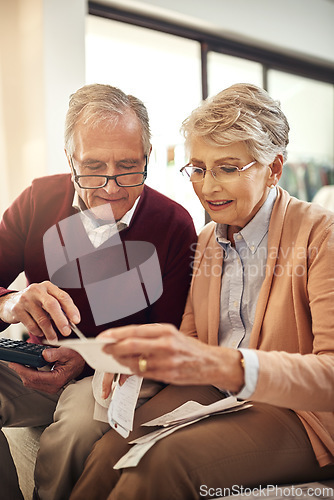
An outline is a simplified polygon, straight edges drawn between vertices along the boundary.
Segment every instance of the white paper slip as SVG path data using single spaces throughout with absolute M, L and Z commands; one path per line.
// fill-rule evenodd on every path
M 209 418 L 210 414 L 207 414 L 195 419 L 188 419 L 184 421 L 180 422 L 176 424 L 166 425 L 158 428 L 158 429 L 132 441 L 128 444 L 143 444 L 149 441 L 156 441 L 157 439 L 161 439 L 171 433 L 183 427 L 197 422 L 205 418 Z M 243 409 L 245 409 L 251 406 L 249 403 L 237 408 L 230 408 L 221 412 L 216 412 L 211 415 L 215 415 L 223 413 L 229 413 Z M 147 424 L 141 424 L 144 426 Z
M 119 469 L 127 467 L 135 467 L 148 450 L 158 441 L 178 430 L 184 427 L 188 426 L 213 415 L 243 410 L 253 406 L 248 402 L 239 402 L 235 397 L 229 397 L 209 405 L 202 405 L 194 401 L 190 401 L 179 407 L 173 411 L 141 425 L 146 426 L 160 426 L 160 428 L 130 442 L 135 445 L 115 464 L 114 469 Z
M 132 375 L 124 382 L 122 386 L 119 383 L 119 376 L 110 403 L 108 411 L 108 421 L 112 428 L 113 428 L 121 435 L 125 438 L 128 436 L 133 427 L 134 414 L 143 379 L 143 378 L 136 375 Z
M 247 404 L 249 406 L 249 402 L 238 401 L 235 397 L 231 396 L 208 405 L 203 405 L 194 401 L 189 401 L 174 410 L 141 425 L 150 426 L 166 426 L 185 421 L 194 419 L 214 413 L 222 412 L 226 410 L 239 409 Z
M 155 431 L 133 441 L 133 443 L 137 443 L 114 465 L 113 469 L 119 469 L 127 467 L 136 467 L 141 459 L 152 446 L 158 441 L 171 434 L 177 430 L 189 425 L 194 422 L 192 421 L 162 429 Z
M 151 441 L 141 445 L 135 445 L 114 465 L 113 469 L 121 469 L 127 467 L 136 467 L 141 459 L 146 453 L 155 443 L 155 441 Z
M 153 440 L 155 442 L 183 427 L 187 426 L 208 417 L 208 416 L 203 416 L 197 419 L 177 424 L 166 427 L 160 427 L 156 430 L 140 437 L 134 440 L 129 442 L 129 444 L 139 444 L 141 445 Z
M 73 338 L 56 341 L 53 345 L 66 347 L 74 350 L 80 354 L 91 367 L 102 372 L 132 374 L 130 368 L 121 364 L 117 361 L 111 355 L 104 352 L 103 347 L 108 344 L 115 342 L 111 339 L 105 340 L 94 338 L 87 338 L 86 340 L 80 339 L 71 339 Z

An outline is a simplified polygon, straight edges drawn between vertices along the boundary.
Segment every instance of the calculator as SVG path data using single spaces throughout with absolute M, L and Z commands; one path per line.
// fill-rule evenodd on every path
M 36 368 L 51 364 L 46 361 L 42 355 L 43 350 L 47 348 L 53 347 L 53 346 L 38 344 L 31 343 L 21 340 L 14 340 L 6 338 L 0 338 L 0 360 L 9 362 L 13 362 Z

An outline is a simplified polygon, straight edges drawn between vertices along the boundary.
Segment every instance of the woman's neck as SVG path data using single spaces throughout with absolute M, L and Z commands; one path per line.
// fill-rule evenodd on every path
M 241 229 L 241 227 L 237 226 L 228 226 L 227 229 L 227 239 L 232 243 L 230 244 L 234 247 L 235 246 L 234 235 L 234 234 L 239 232 Z

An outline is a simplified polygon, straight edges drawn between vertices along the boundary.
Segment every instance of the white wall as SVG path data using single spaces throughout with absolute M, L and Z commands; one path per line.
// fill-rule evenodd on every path
M 87 0 L 0 0 L 0 215 L 24 188 L 28 186 L 33 178 L 55 172 L 68 171 L 63 148 L 63 137 L 64 121 L 69 95 L 85 83 L 85 19 L 87 7 Z
M 46 173 L 68 172 L 68 166 L 64 152 L 64 122 L 70 94 L 85 84 L 85 19 L 87 8 L 87 0 L 43 0 L 43 56 L 44 78 L 45 112 L 46 138 Z

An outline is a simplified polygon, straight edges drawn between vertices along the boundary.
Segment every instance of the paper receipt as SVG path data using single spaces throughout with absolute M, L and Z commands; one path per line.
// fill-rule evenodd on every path
M 118 377 L 117 381 L 108 410 L 108 421 L 111 427 L 115 429 L 119 434 L 125 438 L 127 438 L 130 432 L 133 428 L 133 424 L 134 414 L 143 379 L 143 378 L 136 375 L 132 375 L 120 386 Z

